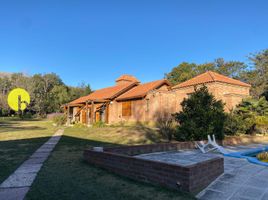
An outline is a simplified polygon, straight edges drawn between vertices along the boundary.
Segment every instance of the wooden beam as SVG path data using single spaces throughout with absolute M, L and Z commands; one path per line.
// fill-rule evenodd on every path
M 70 106 L 68 104 L 67 111 L 67 125 L 70 125 Z
M 86 123 L 88 126 L 89 122 L 89 118 L 88 105 L 88 101 L 86 101 Z
M 104 103 L 109 102 L 109 100 L 99 99 L 94 99 L 96 100 L 92 100 L 92 102 L 97 103 Z
M 94 114 L 95 116 L 94 107 L 94 101 L 91 101 L 91 123 L 92 125 L 95 121 L 95 117 Z
M 105 115 L 106 115 L 105 117 L 105 121 L 108 125 L 109 121 L 109 103 L 106 104 L 106 108 Z

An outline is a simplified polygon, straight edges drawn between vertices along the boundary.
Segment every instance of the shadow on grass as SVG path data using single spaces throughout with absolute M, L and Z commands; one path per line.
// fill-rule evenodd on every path
M 145 138 L 155 143 L 161 142 L 161 138 L 158 132 L 150 127 L 147 126 L 140 122 L 137 122 L 135 128 L 136 130 L 144 133 L 145 134 Z
M 0 128 L 0 133 L 2 133 L 14 131 L 25 131 L 29 130 L 32 131 L 33 129 L 36 130 L 46 130 L 46 128 L 37 126 L 28 126 L 22 127 L 6 125 L 0 125 L 0 127 L 4 129 L 5 130 L 1 130 Z
M 25 199 L 41 199 L 59 200 L 57 199 L 66 200 L 78 199 L 81 200 L 85 199 L 112 200 L 123 200 L 150 199 L 154 200 L 177 199 L 195 199 L 188 194 L 187 194 L 173 190 L 166 189 L 158 186 L 154 186 L 148 183 L 144 183 L 132 180 L 109 172 L 86 163 L 83 159 L 83 151 L 90 147 L 96 146 L 111 147 L 120 145 L 107 142 L 97 141 L 86 139 L 82 139 L 69 136 L 62 136 L 62 137 L 58 144 L 49 158 L 45 163 Z
M 27 158 L 33 154 L 36 149 L 49 139 L 48 137 L 44 137 L 42 138 L 24 139 L 20 140 L 2 141 L 0 141 L 0 183 L 3 181 L 21 165 Z
M 15 131 L 20 131 L 35 130 L 45 130 L 46 128 L 38 126 L 28 125 L 18 124 L 18 122 L 26 122 L 37 121 L 41 121 L 37 119 L 22 119 L 24 120 L 17 118 L 0 118 L 0 133 Z

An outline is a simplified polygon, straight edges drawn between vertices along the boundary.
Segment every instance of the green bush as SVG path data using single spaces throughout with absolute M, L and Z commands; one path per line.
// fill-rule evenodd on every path
M 233 113 L 229 113 L 231 114 L 227 114 L 227 116 L 226 120 L 224 124 L 224 134 L 229 136 L 238 135 L 240 133 L 244 133 L 247 128 L 245 122 L 242 117 Z
M 57 115 L 52 118 L 52 120 L 57 126 L 64 125 L 65 124 L 67 119 L 66 120 L 66 116 L 62 114 L 63 115 Z
M 264 97 L 263 97 L 259 99 L 255 99 L 249 98 L 245 99 L 238 105 L 237 106 L 234 111 L 229 114 L 228 115 L 226 121 L 224 125 L 224 131 L 226 135 L 248 134 L 255 134 L 257 133 L 262 134 L 266 134 L 268 131 L 268 103 Z
M 28 112 L 25 113 L 24 112 L 22 117 L 25 119 L 32 119 L 33 117 L 32 113 Z
M 208 92 L 207 86 L 204 86 L 199 89 L 195 88 L 195 92 L 191 94 L 189 98 L 183 100 L 182 104 L 182 111 L 178 113 L 174 114 L 175 119 L 179 124 L 176 129 L 175 138 L 181 141 L 190 140 L 190 141 L 207 139 L 207 135 L 211 135 L 214 134 L 217 139 L 222 140 L 224 137 L 224 123 L 226 118 L 226 114 L 224 112 L 224 104 L 220 101 L 216 100 L 214 96 Z

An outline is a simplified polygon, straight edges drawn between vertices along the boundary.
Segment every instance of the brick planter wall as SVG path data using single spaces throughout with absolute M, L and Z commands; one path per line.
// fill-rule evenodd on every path
M 157 144 L 141 145 L 126 146 L 116 147 L 107 148 L 103 149 L 107 152 L 110 152 L 127 155 L 132 156 L 140 154 L 152 153 L 156 152 L 173 151 L 179 150 L 182 149 L 194 149 L 195 147 L 195 146 L 194 142 L 176 142 L 172 143 L 161 143 Z
M 90 149 L 84 151 L 84 158 L 87 162 L 121 175 L 140 181 L 147 182 L 157 185 L 159 185 L 174 189 L 178 189 L 184 191 L 194 193 L 198 192 L 204 188 L 224 172 L 223 163 L 223 158 L 215 158 L 192 165 L 187 166 L 183 166 L 172 164 L 138 158 L 129 155 L 135 155 L 139 153 L 146 153 L 159 151 L 176 150 L 186 147 L 192 147 L 193 144 L 189 143 L 172 143 L 170 144 L 143 145 L 123 147 L 109 148 L 105 148 L 103 152 L 97 152 Z

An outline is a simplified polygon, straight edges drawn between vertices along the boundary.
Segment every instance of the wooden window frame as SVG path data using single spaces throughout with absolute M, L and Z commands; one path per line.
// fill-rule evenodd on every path
M 125 101 L 123 102 L 122 103 L 122 110 L 121 115 L 122 113 L 122 117 L 130 117 L 132 114 L 132 101 Z

